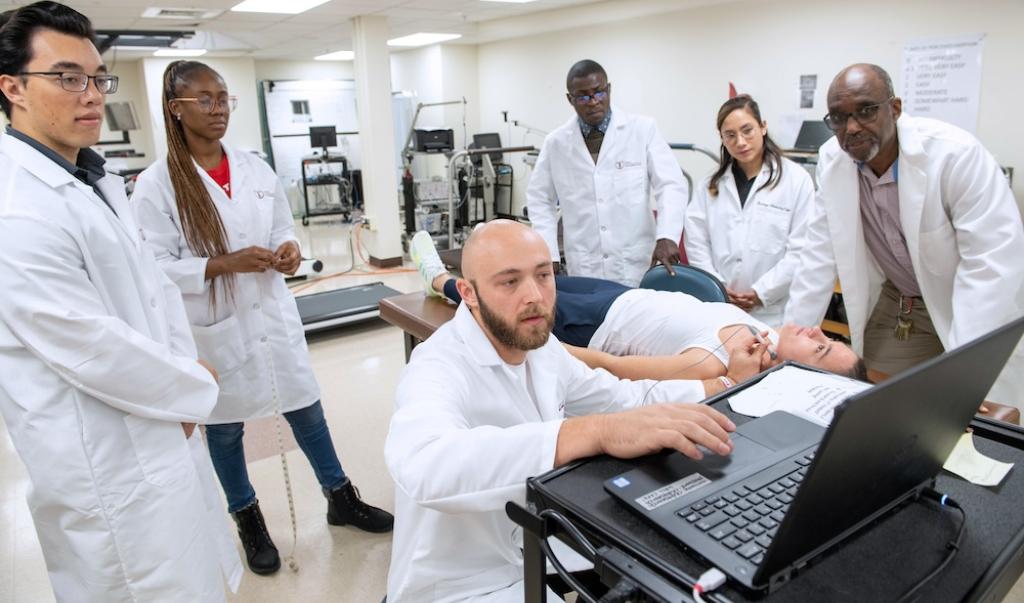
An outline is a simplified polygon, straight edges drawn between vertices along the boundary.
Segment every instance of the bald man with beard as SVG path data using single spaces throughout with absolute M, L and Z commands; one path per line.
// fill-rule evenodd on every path
M 400 380 L 385 450 L 386 463 L 396 483 L 396 519 L 387 597 L 388 603 L 515 602 L 524 600 L 521 534 L 503 512 L 507 501 L 525 503 L 525 480 L 575 460 L 603 453 L 629 459 L 668 448 L 698 459 L 703 455 L 697 444 L 717 455 L 730 454 L 732 422 L 711 407 L 679 401 L 705 398 L 701 381 L 622 381 L 601 369 L 593 370 L 571 356 L 550 333 L 554 319 L 555 291 L 551 257 L 544 240 L 533 230 L 512 221 L 493 221 L 474 231 L 463 251 L 463 278 L 456 283 L 463 300 L 454 318 L 416 349 Z M 746 355 L 756 364 L 753 335 Z

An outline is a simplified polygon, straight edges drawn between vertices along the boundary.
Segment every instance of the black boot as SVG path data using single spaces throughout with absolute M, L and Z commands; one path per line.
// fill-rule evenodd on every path
M 238 528 L 239 536 L 245 550 L 248 566 L 252 572 L 262 575 L 272 574 L 279 570 L 281 564 L 279 554 L 267 530 L 265 522 L 257 501 L 232 514 Z
M 352 484 L 350 480 L 343 485 L 324 494 L 328 500 L 327 522 L 331 525 L 351 525 L 366 532 L 381 533 L 390 532 L 393 528 L 394 519 L 391 514 L 379 508 L 368 505 L 361 500 L 357 489 Z

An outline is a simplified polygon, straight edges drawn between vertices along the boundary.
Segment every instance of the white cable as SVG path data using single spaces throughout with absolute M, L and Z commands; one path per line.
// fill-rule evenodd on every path
M 702 594 L 711 592 L 724 584 L 726 580 L 725 574 L 718 569 L 713 567 L 702 574 L 693 588 L 692 593 L 694 600 L 698 603 L 705 603 Z

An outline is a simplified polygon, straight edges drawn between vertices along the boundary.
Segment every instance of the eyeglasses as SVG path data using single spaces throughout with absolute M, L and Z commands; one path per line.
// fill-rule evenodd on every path
M 39 76 L 58 77 L 62 88 L 66 91 L 77 93 L 86 92 L 90 80 L 94 81 L 98 91 L 105 95 L 117 92 L 119 78 L 115 75 L 104 74 L 91 76 L 80 72 L 18 72 L 19 76 Z
M 238 103 L 238 96 L 233 96 L 223 97 L 217 100 L 211 97 L 205 96 L 203 97 L 178 97 L 171 100 L 190 102 L 195 102 L 199 109 L 206 113 L 212 114 L 216 108 L 226 112 L 232 112 L 236 110 Z
M 730 130 L 720 133 L 723 142 L 729 144 L 735 143 L 738 138 L 742 138 L 745 140 L 749 140 L 755 137 L 757 130 L 752 126 L 748 125 L 740 129 L 738 133 Z
M 594 91 L 592 94 L 574 95 L 569 95 L 575 105 L 587 105 L 593 100 L 600 102 L 607 98 L 608 94 L 607 88 Z
M 823 121 L 832 131 L 837 132 L 846 129 L 849 118 L 853 117 L 859 124 L 864 125 L 874 122 L 878 115 L 880 108 L 896 98 L 893 96 L 882 102 L 862 107 L 851 113 L 829 113 L 824 116 Z

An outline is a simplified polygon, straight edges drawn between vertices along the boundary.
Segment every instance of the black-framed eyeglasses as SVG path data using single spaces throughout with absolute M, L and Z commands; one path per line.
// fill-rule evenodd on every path
M 218 99 L 207 96 L 202 97 L 178 97 L 171 100 L 190 102 L 194 102 L 201 111 L 210 114 L 217 108 L 225 112 L 232 112 L 237 109 L 238 101 L 238 96 L 229 96 Z
M 94 81 L 99 92 L 106 95 L 115 93 L 118 88 L 119 76 L 107 74 L 89 75 L 79 72 L 19 72 L 18 76 L 40 76 L 57 77 L 62 88 L 66 91 L 78 93 L 86 91 L 90 80 Z
M 849 119 L 853 117 L 859 124 L 864 125 L 874 122 L 878 115 L 880 108 L 894 100 L 894 96 L 882 102 L 862 107 L 851 113 L 829 113 L 824 116 L 823 121 L 832 131 L 837 132 L 846 128 Z
M 608 88 L 595 90 L 592 94 L 570 95 L 572 102 L 577 105 L 584 105 L 588 104 L 593 100 L 600 102 L 606 99 L 608 95 Z

